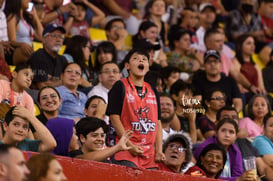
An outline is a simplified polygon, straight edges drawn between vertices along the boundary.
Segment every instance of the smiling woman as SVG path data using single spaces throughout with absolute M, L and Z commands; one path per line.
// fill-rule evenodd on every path
M 218 178 L 222 171 L 224 167 L 224 165 L 227 159 L 226 153 L 225 151 L 220 145 L 216 144 L 208 144 L 201 153 L 197 162 L 196 166 L 190 168 L 185 174 L 187 174 L 193 176 L 205 176 L 209 178 Z

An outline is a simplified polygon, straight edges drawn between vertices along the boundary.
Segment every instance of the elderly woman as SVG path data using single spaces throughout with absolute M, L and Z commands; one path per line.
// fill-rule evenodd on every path
M 225 150 L 219 145 L 214 143 L 206 146 L 201 153 L 197 161 L 197 162 L 196 166 L 190 167 L 185 174 L 187 174 L 193 176 L 204 176 L 209 178 L 213 178 L 217 179 L 220 175 L 224 167 L 224 165 L 227 159 L 227 156 Z
M 170 135 L 164 143 L 163 146 L 163 151 L 165 155 L 166 159 L 162 162 L 164 163 L 159 163 L 159 170 L 162 170 L 177 173 L 181 173 L 183 169 L 187 167 L 190 162 L 192 158 L 192 151 L 191 153 L 192 146 L 189 138 L 183 134 L 178 133 L 176 134 Z

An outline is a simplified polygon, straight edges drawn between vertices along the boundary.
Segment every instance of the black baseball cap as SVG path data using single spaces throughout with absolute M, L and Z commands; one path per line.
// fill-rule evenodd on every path
M 56 30 L 60 30 L 64 35 L 66 32 L 66 31 L 63 27 L 58 25 L 54 23 L 52 24 L 50 24 L 45 27 L 42 35 L 44 36 L 48 33 L 50 33 Z
M 208 57 L 213 56 L 221 61 L 221 57 L 219 52 L 215 50 L 207 50 L 204 55 L 204 62 L 206 62 L 208 58 Z
M 133 45 L 133 48 L 138 49 L 153 50 L 159 50 L 161 48 L 160 45 L 161 44 L 155 44 L 155 45 L 149 42 L 149 40 L 145 39 L 139 39 L 141 40 L 137 40 Z

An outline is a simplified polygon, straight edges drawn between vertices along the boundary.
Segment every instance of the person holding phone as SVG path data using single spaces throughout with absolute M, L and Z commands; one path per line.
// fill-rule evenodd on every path
M 38 40 L 42 40 L 43 27 L 39 20 L 35 7 L 33 5 L 29 5 L 30 0 L 10 0 L 6 1 L 5 12 L 7 19 L 8 37 L 11 42 L 11 45 L 15 48 L 21 47 L 19 49 L 15 49 L 13 53 L 13 57 L 12 62 L 15 65 L 19 63 L 27 60 L 33 52 L 32 43 L 34 39 Z M 32 10 L 31 7 L 29 7 L 32 6 Z

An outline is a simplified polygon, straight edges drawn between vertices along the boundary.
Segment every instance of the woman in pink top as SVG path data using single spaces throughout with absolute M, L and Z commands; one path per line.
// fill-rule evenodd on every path
M 248 137 L 253 138 L 254 138 L 259 135 L 262 135 L 263 133 L 263 121 L 264 117 L 271 114 L 271 108 L 269 102 L 269 101 L 266 96 L 262 95 L 256 95 L 252 97 L 248 104 L 247 116 L 249 116 L 244 118 L 239 122 L 239 127 L 240 129 L 244 129 L 248 134 Z

